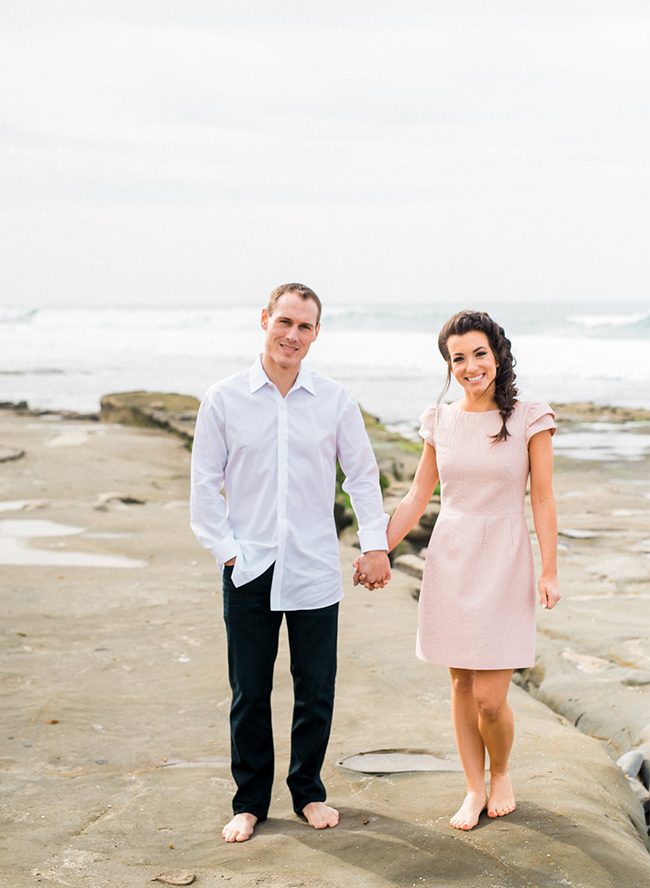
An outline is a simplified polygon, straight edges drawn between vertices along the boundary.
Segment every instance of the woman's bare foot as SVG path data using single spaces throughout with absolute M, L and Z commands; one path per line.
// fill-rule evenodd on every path
M 485 792 L 468 791 L 463 803 L 460 808 L 449 821 L 452 827 L 463 830 L 470 830 L 477 825 L 481 812 L 485 809 L 487 802 L 487 796 Z
M 224 827 L 222 834 L 226 842 L 243 842 L 249 839 L 253 833 L 258 817 L 248 813 L 239 813 Z
M 508 773 L 498 776 L 490 775 L 490 792 L 488 802 L 488 816 L 493 818 L 500 816 L 504 816 L 512 812 L 516 809 L 514 794 L 510 779 Z
M 305 817 L 310 825 L 316 829 L 323 829 L 329 827 L 335 827 L 339 821 L 339 812 L 335 809 L 327 805 L 323 802 L 313 802 L 308 804 L 302 809 L 302 813 Z

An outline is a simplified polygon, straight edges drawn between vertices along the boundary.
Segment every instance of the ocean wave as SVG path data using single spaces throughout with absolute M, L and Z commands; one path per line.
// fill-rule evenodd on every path
M 87 330 L 153 330 L 214 329 L 227 326 L 229 330 L 245 329 L 258 324 L 260 310 L 252 307 L 238 306 L 231 307 L 167 309 L 147 308 L 118 308 L 72 309 L 46 309 L 38 313 L 37 325 L 40 329 Z
M 0 324 L 29 323 L 38 313 L 38 309 L 25 310 L 21 309 L 0 309 Z
M 0 376 L 24 377 L 33 376 L 58 376 L 74 374 L 85 375 L 92 375 L 92 371 L 88 370 L 75 370 L 56 368 L 27 368 L 29 369 L 11 370 L 6 370 L 0 369 Z
M 637 312 L 625 314 L 604 314 L 572 315 L 566 318 L 568 322 L 582 326 L 590 330 L 594 330 L 598 328 L 607 328 L 616 327 L 619 334 L 621 333 L 620 328 L 626 327 L 647 329 L 650 328 L 650 311 L 646 312 Z

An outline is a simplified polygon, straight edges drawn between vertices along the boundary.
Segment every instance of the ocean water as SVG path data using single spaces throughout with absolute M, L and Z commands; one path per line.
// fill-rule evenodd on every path
M 97 412 L 102 394 L 134 390 L 172 391 L 200 397 L 213 382 L 248 366 L 264 344 L 259 321 L 261 306 L 239 305 L 227 307 L 160 308 L 47 309 L 32 311 L 0 311 L 0 401 L 27 401 L 31 408 Z M 598 404 L 650 408 L 650 363 L 649 359 L 650 311 L 638 304 L 496 304 L 479 306 L 493 314 L 512 341 L 521 398 L 560 402 L 591 401 Z M 425 408 L 436 401 L 445 380 L 445 367 L 437 349 L 437 333 L 445 319 L 461 306 L 405 304 L 333 306 L 325 308 L 321 332 L 308 357 L 309 366 L 346 384 L 364 408 L 387 423 L 412 428 Z

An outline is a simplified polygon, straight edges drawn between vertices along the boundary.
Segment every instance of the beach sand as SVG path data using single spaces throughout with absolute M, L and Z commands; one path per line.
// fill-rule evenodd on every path
M 465 794 L 451 727 L 447 670 L 422 664 L 414 655 L 417 580 L 396 570 L 389 588 L 374 593 L 352 588 L 348 566 L 357 552 L 341 543 L 346 596 L 341 609 L 339 676 L 334 724 L 324 772 L 330 802 L 342 812 L 338 828 L 315 832 L 293 814 L 286 786 L 291 695 L 284 639 L 277 668 L 274 698 L 277 768 L 271 816 L 246 844 L 226 845 L 219 834 L 231 811 L 228 724 L 229 693 L 218 575 L 212 557 L 198 546 L 188 526 L 189 453 L 180 440 L 161 431 L 85 422 L 61 422 L 4 411 L 0 414 L 0 446 L 23 457 L 0 463 L 0 551 L 6 559 L 55 563 L 4 565 L 0 629 L 0 796 L 0 887 L 25 888 L 36 884 L 99 888 L 145 885 L 165 870 L 191 871 L 199 887 L 375 888 L 429 885 L 464 888 L 602 888 L 646 886 L 650 873 L 642 810 L 607 743 L 628 747 L 647 739 L 647 684 L 625 684 L 616 669 L 639 676 L 649 668 L 646 624 L 648 588 L 640 524 L 647 512 L 647 477 L 641 464 L 558 462 L 557 487 L 561 528 L 597 532 L 592 537 L 565 536 L 561 564 L 564 599 L 556 611 L 539 615 L 541 671 L 520 677 L 540 696 L 553 678 L 603 680 L 602 705 L 617 711 L 619 696 L 635 702 L 621 711 L 622 734 L 595 740 L 514 683 L 510 695 L 518 727 L 511 768 L 519 808 L 512 815 L 491 822 L 484 814 L 476 830 L 461 834 L 447 824 Z M 359 773 L 337 764 L 348 755 L 378 750 L 423 751 L 438 757 L 449 770 L 378 774 Z M 92 566 L 99 558 L 132 559 L 121 566 Z

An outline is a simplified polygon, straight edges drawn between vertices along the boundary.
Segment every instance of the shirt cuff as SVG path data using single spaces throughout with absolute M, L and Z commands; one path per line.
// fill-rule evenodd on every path
M 361 550 L 363 553 L 377 550 L 388 551 L 388 545 L 386 532 L 386 528 L 389 518 L 388 514 L 384 514 L 384 529 L 374 528 L 369 528 L 359 529 L 358 534 Z
M 220 541 L 210 548 L 210 552 L 221 566 L 231 559 L 238 557 L 242 554 L 240 546 L 232 534 L 225 539 Z

